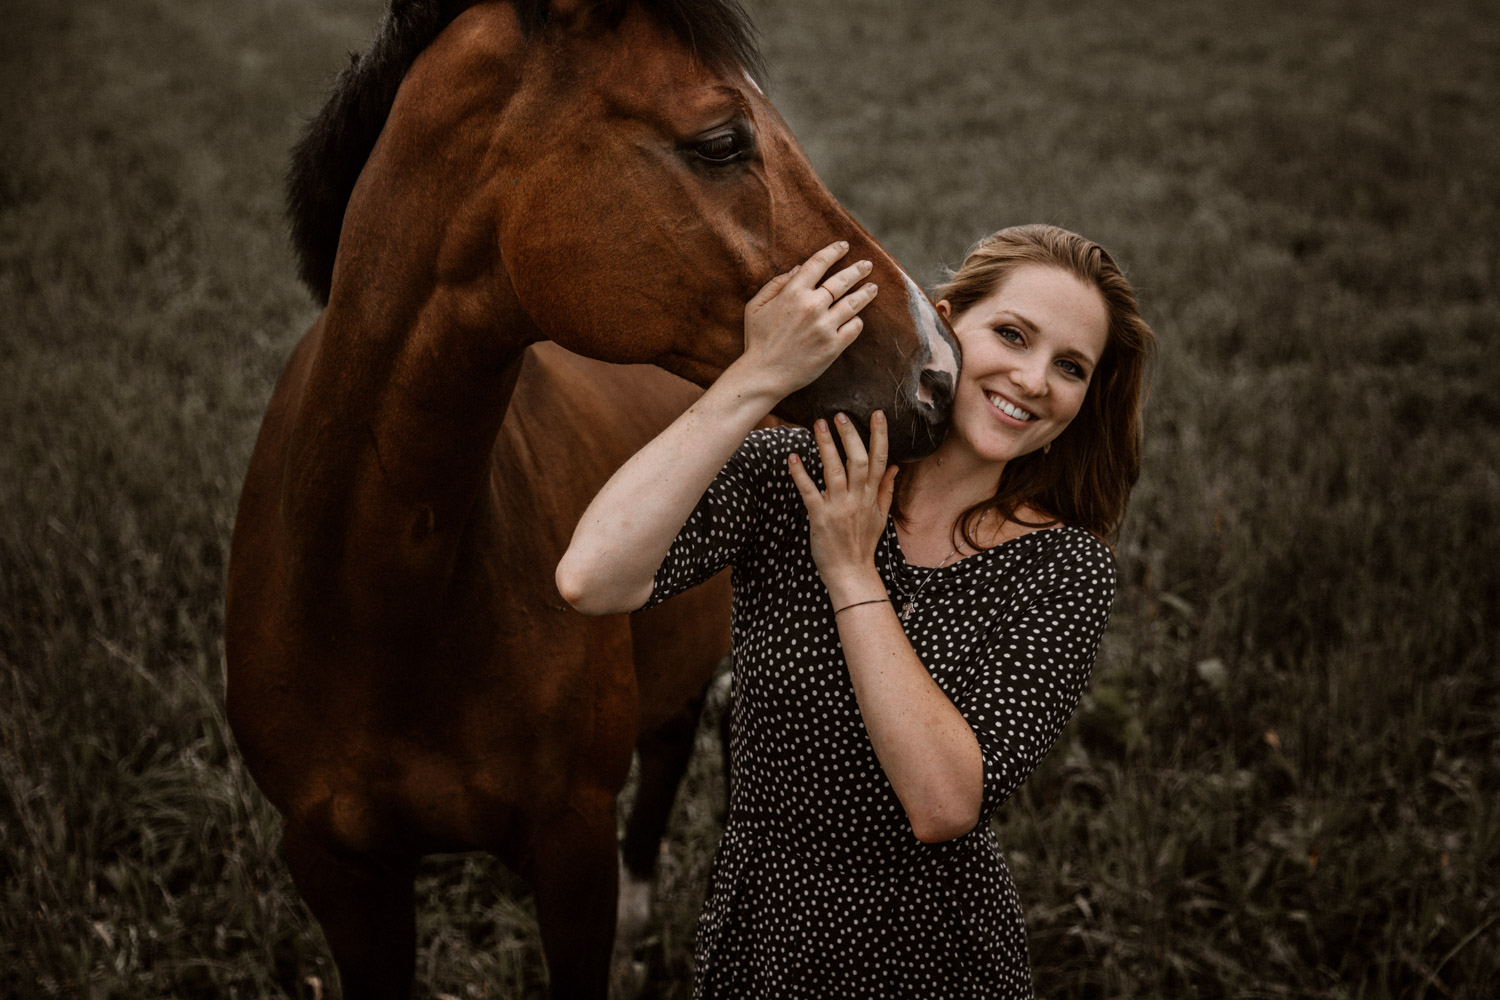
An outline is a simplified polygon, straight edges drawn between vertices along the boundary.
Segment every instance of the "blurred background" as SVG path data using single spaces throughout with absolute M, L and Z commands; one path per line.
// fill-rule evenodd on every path
M 1118 551 L 1122 588 L 1089 697 L 1044 766 L 1000 815 L 1000 835 L 1027 911 L 1039 997 L 1486 998 L 1500 995 L 1500 329 L 1500 131 L 1500 23 L 1489 0 L 1196 2 L 877 0 L 850 3 L 750 0 L 772 72 L 768 89 L 832 190 L 921 281 L 934 282 L 981 235 L 1012 222 L 1054 222 L 1100 240 L 1124 263 L 1161 342 L 1144 474 Z M 8 0 L 0 9 L 0 996 L 315 997 L 332 978 L 331 964 L 277 857 L 278 822 L 238 763 L 222 716 L 222 587 L 234 505 L 261 413 L 284 358 L 316 312 L 295 277 L 280 206 L 285 153 L 349 50 L 361 48 L 381 14 L 380 0 Z M 436 859 L 423 868 L 418 996 L 527 997 L 544 982 L 529 903 L 516 880 L 483 857 Z M 662 923 L 647 952 L 654 996 L 686 997 L 694 921 L 718 825 L 720 764 L 706 730 L 663 860 Z

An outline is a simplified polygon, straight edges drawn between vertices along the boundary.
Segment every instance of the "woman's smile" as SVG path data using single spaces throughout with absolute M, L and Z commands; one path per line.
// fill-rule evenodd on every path
M 1020 426 L 1036 419 L 1036 415 L 995 392 L 986 391 L 985 395 L 1000 416 L 1009 418 Z

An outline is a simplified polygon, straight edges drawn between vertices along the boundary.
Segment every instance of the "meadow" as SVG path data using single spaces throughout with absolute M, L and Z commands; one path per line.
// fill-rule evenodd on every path
M 1269 0 L 1250 4 L 865 0 L 858 4 L 753 0 L 772 74 L 769 90 L 831 188 L 920 280 L 935 281 L 977 236 L 1014 221 L 1050 221 L 1098 238 L 1123 260 L 1163 345 L 1149 415 L 1146 467 L 1118 550 L 1121 590 L 1090 694 L 1051 757 L 996 820 L 1027 914 L 1039 998 L 1487 998 L 1500 995 L 1500 264 L 1499 20 L 1485 1 Z M 222 711 L 222 590 L 234 505 L 261 413 L 283 360 L 316 311 L 294 276 L 279 195 L 286 151 L 349 49 L 360 48 L 380 15 L 379 1 L 8 0 L 0 23 L 0 997 L 323 997 L 332 965 L 277 856 L 278 822 L 237 759 Z M 530 997 L 544 988 L 530 906 L 516 879 L 483 857 L 436 858 L 423 869 L 418 997 Z M 706 729 L 663 856 L 662 922 L 646 953 L 654 996 L 686 997 L 693 923 L 717 829 L 722 777 Z

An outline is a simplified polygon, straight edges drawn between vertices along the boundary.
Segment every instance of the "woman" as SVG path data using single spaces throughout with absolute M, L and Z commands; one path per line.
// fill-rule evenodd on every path
M 1138 469 L 1143 381 L 1154 342 L 1123 276 L 1103 248 L 1054 226 L 1003 229 L 977 246 L 938 295 L 964 354 L 949 432 L 931 457 L 888 469 L 885 419 L 872 414 L 868 450 L 843 414 L 830 426 L 750 432 L 782 397 L 816 378 L 860 331 L 858 312 L 876 296 L 864 260 L 823 278 L 848 247 L 837 243 L 767 285 L 746 307 L 746 350 L 690 410 L 624 466 L 590 505 L 556 574 L 561 594 L 587 613 L 622 612 L 665 599 L 732 564 L 735 588 L 731 806 L 699 928 L 697 997 L 1030 997 L 1022 910 L 987 820 L 1051 748 L 1084 688 L 1113 597 L 1113 563 L 1103 539 L 1118 529 Z

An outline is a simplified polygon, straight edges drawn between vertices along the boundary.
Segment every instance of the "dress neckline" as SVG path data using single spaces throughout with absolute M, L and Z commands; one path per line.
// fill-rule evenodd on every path
M 1030 537 L 1066 530 L 1069 526 L 1060 524 L 1052 527 L 1034 529 L 1000 542 L 994 545 L 939 566 L 929 566 L 912 563 L 907 560 L 901 546 L 893 517 L 887 522 L 886 537 L 895 557 L 891 562 L 901 571 L 908 574 L 926 574 L 935 578 L 942 578 L 955 569 L 975 559 L 981 559 Z

